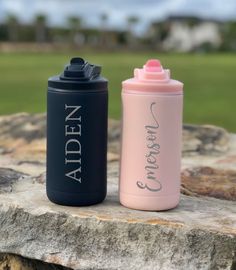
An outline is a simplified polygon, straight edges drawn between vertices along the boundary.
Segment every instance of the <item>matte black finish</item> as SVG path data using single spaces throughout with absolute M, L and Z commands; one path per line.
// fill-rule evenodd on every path
M 47 195 L 50 200 L 55 203 L 65 205 L 81 206 L 95 204 L 103 201 L 106 195 L 107 177 L 107 134 L 108 100 L 107 80 L 100 76 L 101 67 L 91 65 L 80 58 L 73 58 L 70 65 L 67 66 L 62 75 L 50 78 L 48 82 L 47 109 Z

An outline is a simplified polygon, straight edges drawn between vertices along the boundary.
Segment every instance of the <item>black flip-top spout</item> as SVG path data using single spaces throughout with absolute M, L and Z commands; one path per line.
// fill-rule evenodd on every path
M 60 75 L 56 75 L 48 79 L 48 86 L 59 91 L 64 91 L 62 90 L 70 91 L 68 90 L 77 91 L 82 91 L 86 90 L 91 91 L 107 91 L 107 79 L 101 76 L 101 66 L 91 64 L 82 58 L 78 57 L 71 58 L 70 64 L 67 65 L 64 70 Z
M 64 71 L 60 76 L 60 78 L 61 80 L 88 81 L 95 79 L 100 76 L 101 70 L 101 66 L 97 66 L 89 63 L 84 60 L 85 59 L 78 57 L 74 57 L 76 58 L 72 58 L 69 65 L 67 65 Z

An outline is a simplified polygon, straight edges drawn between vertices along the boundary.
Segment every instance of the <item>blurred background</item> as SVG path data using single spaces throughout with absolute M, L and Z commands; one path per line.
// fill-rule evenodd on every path
M 109 117 L 119 119 L 121 108 L 120 99 L 121 81 L 133 75 L 133 68 L 142 66 L 148 58 L 159 58 L 164 66 L 171 69 L 172 77 L 184 82 L 185 97 L 184 118 L 185 122 L 201 124 L 213 124 L 222 126 L 232 132 L 236 132 L 236 0 L 230 0 L 225 1 L 215 0 L 78 0 L 0 0 L 0 114 L 9 114 L 17 112 L 44 112 L 46 108 L 46 90 L 48 77 L 60 73 L 71 56 L 81 56 L 92 62 L 103 65 L 103 75 L 109 79 L 110 102 L 109 107 Z

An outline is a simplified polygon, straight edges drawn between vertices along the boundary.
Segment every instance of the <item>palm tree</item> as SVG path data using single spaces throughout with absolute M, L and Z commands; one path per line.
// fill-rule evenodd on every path
M 101 29 L 103 30 L 107 28 L 107 24 L 109 16 L 108 18 L 108 14 L 104 13 L 102 13 L 100 17 L 101 23 Z
M 13 14 L 9 14 L 6 21 L 7 21 L 8 37 L 8 38 L 11 42 L 15 42 L 19 39 L 18 38 L 19 22 L 17 17 Z
M 68 22 L 70 30 L 71 39 L 72 43 L 75 43 L 75 40 L 76 36 L 80 30 L 81 28 L 81 21 L 82 21 L 80 17 L 75 16 L 71 16 L 68 18 Z
M 35 18 L 35 27 L 36 41 L 39 42 L 45 42 L 46 40 L 46 35 L 47 19 L 46 15 L 42 14 L 38 14 Z
M 127 17 L 127 22 L 128 38 L 128 42 L 130 46 L 134 46 L 135 41 L 134 34 L 134 29 L 137 24 L 138 24 L 139 20 L 140 19 L 136 16 L 132 16 L 134 15 Z
M 101 45 L 103 46 L 107 46 L 108 37 L 107 32 L 107 26 L 108 18 L 109 18 L 107 14 L 106 13 L 102 13 L 100 17 L 101 25 Z

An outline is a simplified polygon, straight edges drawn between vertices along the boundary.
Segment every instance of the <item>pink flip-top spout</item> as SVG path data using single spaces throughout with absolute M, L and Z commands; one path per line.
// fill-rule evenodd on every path
M 163 69 L 163 68 L 160 61 L 157 59 L 149 59 L 143 67 L 143 69 L 138 69 L 138 68 L 134 70 L 134 77 L 140 81 L 152 80 L 156 81 L 162 81 L 167 82 L 170 78 L 170 71 L 166 69 Z
M 148 60 L 144 66 L 145 71 L 148 72 L 160 72 L 162 69 L 161 62 L 157 59 L 151 59 L 149 60 Z
M 181 82 L 171 79 L 170 74 L 170 69 L 164 69 L 161 64 L 160 60 L 156 59 L 149 59 L 142 68 L 134 68 L 134 77 L 129 79 L 122 82 L 123 87 L 123 91 L 142 92 L 155 92 L 168 93 L 166 92 L 173 93 L 183 93 L 183 85 Z

